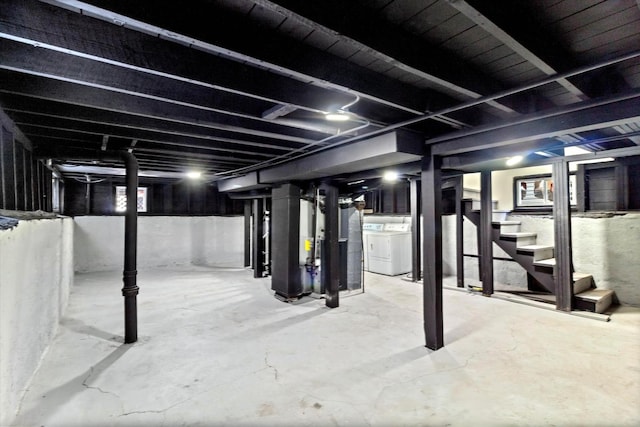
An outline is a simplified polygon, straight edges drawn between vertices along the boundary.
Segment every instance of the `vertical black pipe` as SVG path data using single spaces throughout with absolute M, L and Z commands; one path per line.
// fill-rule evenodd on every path
M 482 246 L 482 232 L 481 221 L 476 227 L 476 248 L 478 256 L 478 275 L 479 281 L 483 281 L 483 258 L 482 251 L 483 253 Z
M 565 161 L 560 161 L 552 164 L 553 194 L 554 234 L 555 240 L 555 254 L 556 264 L 554 269 L 556 297 L 556 309 L 564 311 L 572 311 L 573 282 L 571 234 L 571 222 L 568 163 Z
M 272 275 L 273 242 L 272 221 L 273 216 L 272 213 L 272 199 L 268 197 L 264 199 L 264 207 L 265 211 L 264 220 L 265 228 L 266 240 L 264 244 L 265 252 L 265 265 L 264 267 L 265 275 L 268 276 Z
M 587 204 L 586 203 L 586 195 L 585 168 L 585 164 L 579 164 L 576 175 L 576 189 L 573 190 L 576 191 L 577 205 L 577 212 L 585 212 Z
M 6 197 L 8 193 L 8 189 L 6 184 L 5 171 L 8 167 L 8 160 L 5 160 L 5 152 L 6 142 L 4 136 L 4 131 L 2 126 L 0 123 L 0 208 L 4 209 L 8 209 L 7 204 Z
M 262 278 L 264 275 L 264 271 L 265 245 L 263 236 L 264 234 L 264 199 L 254 199 L 253 210 L 253 242 L 252 261 L 254 273 L 254 278 Z
M 426 345 L 429 349 L 436 350 L 444 346 L 443 333 L 443 294 L 442 271 L 442 210 L 441 206 L 442 200 L 441 157 L 426 154 L 423 158 L 421 177 L 422 185 L 422 210 L 424 218 L 423 275 L 423 316 Z
M 462 206 L 463 192 L 463 175 L 455 177 L 455 203 L 456 225 L 456 263 L 457 287 L 462 288 L 464 287 L 464 261 L 463 218 Z
M 412 233 L 412 281 L 416 282 L 421 279 L 421 236 L 422 232 L 421 215 L 421 181 L 417 179 L 412 179 L 410 182 L 410 201 Z
M 251 264 L 251 200 L 245 200 L 244 205 L 244 266 L 248 268 Z
M 483 295 L 488 296 L 492 295 L 494 291 L 493 274 L 493 251 L 492 228 L 493 209 L 492 194 L 491 171 L 486 170 L 481 172 L 481 199 L 480 222 L 480 261 L 482 268 L 482 291 Z
M 137 283 L 137 199 L 138 177 L 138 163 L 134 155 L 126 151 L 121 153 L 122 159 L 124 160 L 126 169 L 126 185 L 127 203 L 125 217 L 124 271 L 123 272 L 123 279 L 124 285 L 122 292 L 124 297 L 125 325 L 125 343 L 132 343 L 137 341 L 137 297 L 139 290 Z
M 331 308 L 335 308 L 339 306 L 339 240 L 338 217 L 338 190 L 334 185 L 328 184 L 323 184 L 322 187 L 325 193 L 325 265 L 322 267 L 325 268 L 326 285 L 325 302 L 327 307 Z
M 90 206 L 91 201 L 90 180 L 88 175 L 84 177 L 86 178 L 85 186 L 85 213 L 86 215 L 90 215 L 91 211 Z

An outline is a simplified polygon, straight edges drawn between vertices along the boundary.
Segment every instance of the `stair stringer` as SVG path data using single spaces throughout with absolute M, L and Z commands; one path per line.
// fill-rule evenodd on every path
M 555 289 L 556 288 L 554 276 L 552 268 L 542 267 L 534 265 L 533 256 L 519 253 L 518 254 L 517 239 L 508 238 L 500 235 L 500 229 L 493 227 L 492 240 L 514 260 L 531 276 L 543 287 L 554 295 L 556 294 Z
M 556 261 L 553 259 L 535 261 L 536 257 L 535 252 L 530 248 L 518 250 L 518 238 L 513 236 L 517 233 L 505 233 L 512 235 L 510 236 L 501 233 L 501 225 L 497 222 L 492 221 L 492 241 L 502 249 L 527 272 L 528 286 L 531 291 L 538 286 L 549 291 L 552 295 L 556 295 L 554 274 L 555 262 L 547 263 L 543 261 Z M 598 289 L 592 276 L 588 274 L 573 273 L 572 287 L 573 305 L 575 309 L 598 313 L 602 313 L 610 306 L 615 296 L 615 292 L 607 289 Z M 469 199 L 463 199 L 463 214 L 474 224 L 478 227 L 480 223 L 480 211 L 473 208 L 473 201 Z M 588 285 L 585 290 L 584 283 L 578 284 L 584 280 L 588 280 Z
M 513 259 L 531 276 L 544 288 L 555 296 L 555 282 L 553 274 L 553 269 L 534 265 L 533 256 L 517 253 L 517 239 L 506 237 L 501 237 L 499 227 L 492 227 L 492 241 L 502 249 Z M 480 210 L 471 210 L 472 200 L 465 199 L 463 212 L 466 217 L 477 227 L 480 225 Z

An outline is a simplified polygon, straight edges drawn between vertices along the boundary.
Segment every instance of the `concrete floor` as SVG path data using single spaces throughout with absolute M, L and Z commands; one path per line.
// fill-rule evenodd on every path
M 139 343 L 122 345 L 123 319 L 120 272 L 77 275 L 70 304 L 58 334 L 24 398 L 15 426 L 313 426 L 488 425 L 623 426 L 640 425 L 640 308 L 620 307 L 613 313 L 611 322 L 602 322 L 453 290 L 444 290 L 444 322 L 446 347 L 434 353 L 423 347 L 421 285 L 400 279 L 367 273 L 364 294 L 342 294 L 339 309 L 325 309 L 323 300 L 306 299 L 292 305 L 274 299 L 268 278 L 255 280 L 248 270 L 221 270 L 194 267 L 139 272 Z

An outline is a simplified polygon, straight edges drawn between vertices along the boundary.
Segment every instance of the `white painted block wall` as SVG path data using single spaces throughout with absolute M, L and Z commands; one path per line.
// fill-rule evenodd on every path
M 67 305 L 70 289 L 73 283 L 73 221 L 70 217 L 57 219 L 21 220 L 16 228 L 0 231 L 0 425 L 7 425 L 14 418 L 22 395 L 57 330 L 59 322 Z
M 219 267 L 244 267 L 244 217 L 240 216 L 229 217 L 215 216 L 190 217 L 154 216 L 140 216 L 138 220 L 138 245 L 137 249 L 138 269 L 167 266 L 190 265 L 189 264 Z M 86 272 L 118 270 L 123 269 L 124 217 L 116 216 L 84 216 L 75 218 L 75 272 Z

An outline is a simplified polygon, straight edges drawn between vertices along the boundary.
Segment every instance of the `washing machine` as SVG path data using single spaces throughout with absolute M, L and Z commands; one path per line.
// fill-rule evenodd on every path
M 410 224 L 406 223 L 388 223 L 384 224 L 363 224 L 363 230 L 365 271 L 393 276 L 410 272 L 412 267 L 411 244 L 411 233 Z M 370 226 L 365 232 L 364 226 Z

